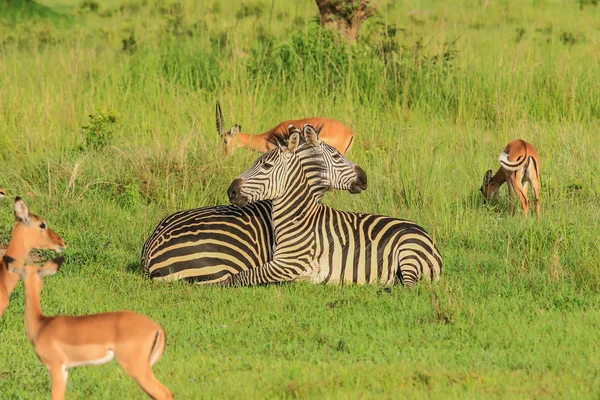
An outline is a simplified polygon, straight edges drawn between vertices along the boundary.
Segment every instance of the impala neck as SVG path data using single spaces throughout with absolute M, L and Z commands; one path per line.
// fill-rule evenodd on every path
M 491 179 L 490 184 L 494 189 L 495 190 L 499 188 L 500 186 L 506 182 L 506 176 L 502 168 L 499 168 L 497 172 L 495 174 Z
M 6 255 L 10 257 L 15 260 L 17 268 L 23 266 L 28 255 L 31 249 L 26 246 L 24 240 L 18 236 L 24 232 L 14 232 L 17 228 L 16 226 L 13 230 L 9 244 L 6 251 Z
M 267 134 L 262 134 L 254 135 L 241 132 L 237 134 L 238 147 L 248 148 L 249 149 L 263 153 L 271 149 L 267 141 Z
M 14 237 L 16 235 L 13 235 L 6 251 L 6 255 L 14 259 L 15 266 L 21 267 L 25 264 L 25 260 L 28 255 L 30 250 L 25 246 L 24 241 Z M 18 275 L 9 272 L 3 261 L 0 261 L 0 284 L 3 284 L 9 293 L 15 287 L 19 278 Z
M 33 343 L 36 339 L 46 317 L 43 316 L 40 303 L 40 295 L 42 287 L 42 280 L 38 277 L 27 276 L 27 282 L 24 281 L 25 303 L 25 329 L 27 337 Z

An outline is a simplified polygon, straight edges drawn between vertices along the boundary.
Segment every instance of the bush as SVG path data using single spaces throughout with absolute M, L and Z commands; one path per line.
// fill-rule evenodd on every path
M 85 149 L 90 150 L 99 150 L 104 148 L 111 143 L 114 131 L 117 125 L 117 115 L 115 112 L 106 110 L 95 114 L 90 114 L 88 123 L 82 126 L 82 132 Z

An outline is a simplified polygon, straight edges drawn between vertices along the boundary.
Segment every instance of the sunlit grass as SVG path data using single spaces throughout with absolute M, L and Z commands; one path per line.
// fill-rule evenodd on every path
M 68 241 L 67 261 L 58 275 L 47 278 L 41 300 L 45 312 L 76 315 L 122 309 L 138 310 L 161 323 L 167 331 L 167 350 L 154 371 L 178 398 L 247 398 L 550 397 L 598 397 L 600 276 L 600 170 L 599 7 L 574 2 L 516 1 L 443 3 L 431 1 L 379 3 L 380 13 L 366 24 L 359 42 L 347 46 L 316 29 L 314 2 L 258 1 L 241 6 L 238 2 L 101 2 L 94 12 L 86 1 L 37 2 L 32 9 L 0 13 L 0 184 L 11 196 L 20 195 Z M 179 284 L 159 285 L 142 278 L 139 263 L 141 245 L 163 216 L 180 209 L 227 203 L 226 188 L 257 156 L 244 150 L 225 160 L 218 146 L 213 105 L 219 99 L 228 125 L 240 122 L 244 131 L 261 132 L 288 118 L 323 115 L 345 121 L 357 135 L 349 157 L 369 173 L 369 189 L 360 195 L 329 193 L 325 202 L 340 209 L 385 214 L 417 221 L 433 235 L 444 258 L 444 278 L 435 288 L 328 287 L 306 284 L 230 289 Z M 484 207 L 478 192 L 485 170 L 498 167 L 497 157 L 507 143 L 517 137 L 533 143 L 541 157 L 542 220 L 509 215 L 506 188 L 502 188 L 498 202 Z M 23 295 L 20 286 L 0 325 L 0 398 L 47 398 L 50 381 L 23 331 Z M 100 367 L 75 369 L 70 375 L 67 398 L 145 398 L 142 392 L 115 363 Z M 83 126 L 102 113 L 118 116 L 114 125 L 97 127 L 113 132 L 109 143 L 102 149 L 87 148 Z M 7 243 L 13 220 L 11 199 L 0 202 L 0 240 Z

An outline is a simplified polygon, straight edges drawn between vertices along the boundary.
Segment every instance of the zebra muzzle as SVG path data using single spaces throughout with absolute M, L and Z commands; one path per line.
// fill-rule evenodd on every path
M 359 193 L 367 189 L 367 176 L 365 172 L 359 166 L 355 166 L 355 171 L 357 175 L 357 176 L 356 180 L 352 183 L 349 191 L 353 194 Z
M 228 189 L 228 196 L 231 204 L 238 206 L 243 206 L 248 203 L 248 199 L 241 193 L 241 189 L 243 184 L 243 180 L 238 178 L 238 179 L 234 180 Z

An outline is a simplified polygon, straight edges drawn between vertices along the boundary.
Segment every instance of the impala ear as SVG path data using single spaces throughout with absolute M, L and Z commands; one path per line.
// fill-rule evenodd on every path
M 41 268 L 40 269 L 38 273 L 41 278 L 43 278 L 50 275 L 56 274 L 60 268 L 60 267 L 64 261 L 64 257 L 60 256 L 59 256 L 48 262 Z
M 287 150 L 290 152 L 294 152 L 298 148 L 300 141 L 300 132 L 295 126 L 293 131 L 289 137 L 288 141 Z
M 492 178 L 492 170 L 490 169 L 485 173 L 484 178 L 484 186 L 488 186 L 491 182 Z
M 25 273 L 25 271 L 24 267 L 17 267 L 15 264 L 15 259 L 9 256 L 4 255 L 3 258 L 3 262 L 9 272 L 19 275 L 20 277 L 24 277 Z
M 303 128 L 303 132 L 304 134 L 305 140 L 313 146 L 317 146 L 320 143 L 319 138 L 319 133 L 313 126 L 309 124 L 305 124 Z
M 26 224 L 28 224 L 30 220 L 30 216 L 27 205 L 25 203 L 21 198 L 17 196 L 15 200 L 15 218 L 20 221 Z
M 241 130 L 241 126 L 237 124 L 235 124 L 231 129 L 229 133 L 231 135 L 229 136 L 234 136 L 238 134 Z
M 218 133 L 221 137 L 225 136 L 224 127 L 224 120 L 220 106 L 220 104 L 218 100 L 216 103 L 216 125 Z
M 5 196 L 5 190 L 1 188 L 0 189 L 0 199 L 4 198 Z

